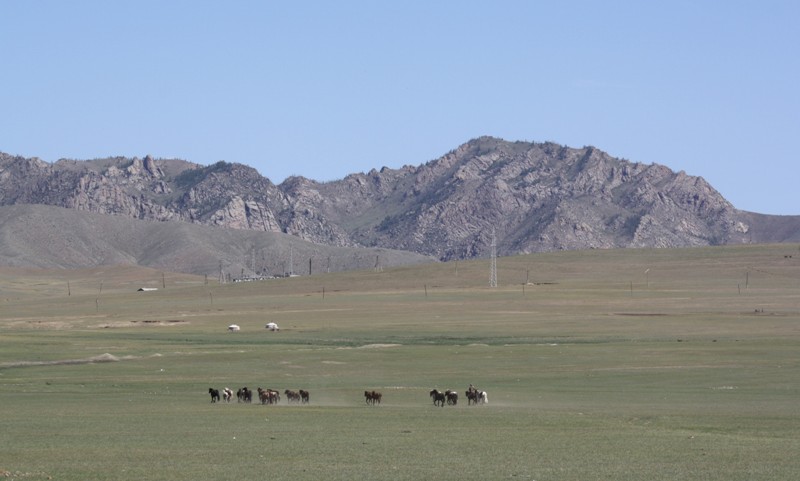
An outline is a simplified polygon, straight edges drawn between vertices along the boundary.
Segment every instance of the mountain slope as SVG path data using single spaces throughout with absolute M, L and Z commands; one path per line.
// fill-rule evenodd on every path
M 285 234 L 219 228 L 180 222 L 152 222 L 49 206 L 27 204 L 0 207 L 0 265 L 48 268 L 77 268 L 107 265 L 139 265 L 176 272 L 209 275 L 216 279 L 221 268 L 232 277 L 259 275 L 282 275 L 289 272 L 308 273 L 310 260 L 312 273 L 373 268 L 377 262 L 383 267 L 429 262 L 434 259 L 413 253 L 384 249 L 347 248 L 316 245 Z
M 567 249 L 640 247 L 671 247 L 767 241 L 784 242 L 800 239 L 800 216 L 769 216 L 737 210 L 701 177 L 690 176 L 660 165 L 635 163 L 613 157 L 593 147 L 571 148 L 552 143 L 512 142 L 481 136 L 426 164 L 349 175 L 341 180 L 323 183 L 296 176 L 276 185 L 250 167 L 222 162 L 206 167 L 175 159 L 117 158 L 82 161 L 63 160 L 50 164 L 37 160 L 0 154 L 0 205 L 43 204 L 138 219 L 183 222 L 250 231 L 282 232 L 323 245 L 380 247 L 411 251 L 445 260 L 487 255 L 495 231 L 499 255 Z

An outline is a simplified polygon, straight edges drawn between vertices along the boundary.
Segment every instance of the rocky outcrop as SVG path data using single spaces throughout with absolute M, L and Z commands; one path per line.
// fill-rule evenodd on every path
M 244 230 L 287 233 L 315 243 L 336 246 L 366 246 L 408 250 L 446 260 L 487 255 L 494 229 L 500 255 L 567 249 L 714 245 L 738 242 L 796 240 L 799 236 L 800 216 L 763 216 L 737 210 L 703 179 L 656 164 L 635 163 L 613 157 L 593 147 L 571 148 L 552 143 L 510 142 L 482 136 L 426 164 L 352 174 L 339 181 L 321 183 L 301 177 L 291 177 L 278 186 L 248 166 L 222 162 L 206 167 L 175 159 L 115 158 L 84 161 L 62 160 L 51 165 L 43 161 L 0 154 L 0 204 L 45 204 L 147 220 L 180 221 Z
M 363 216 L 365 221 L 350 231 L 362 245 L 379 245 L 425 253 L 444 259 L 473 257 L 488 253 L 492 230 L 496 230 L 499 253 L 507 255 L 561 249 L 704 245 L 725 243 L 733 240 L 733 233 L 746 228 L 739 219 L 737 210 L 702 179 L 674 172 L 664 166 L 633 163 L 613 158 L 593 147 L 574 149 L 550 143 L 512 143 L 488 137 L 474 140 L 438 159 L 420 167 L 372 173 L 362 185 L 373 185 L 370 195 L 359 195 L 361 212 L 387 212 L 383 217 Z M 321 195 L 326 199 L 347 198 L 332 182 Z

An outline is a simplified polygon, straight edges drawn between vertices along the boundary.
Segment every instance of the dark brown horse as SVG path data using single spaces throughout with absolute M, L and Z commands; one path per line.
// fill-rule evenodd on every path
M 446 397 L 447 403 L 449 405 L 457 405 L 458 399 L 458 393 L 452 390 L 448 390 L 444 392 Z
M 434 388 L 429 394 L 433 401 L 434 406 L 438 406 L 443 407 L 445 403 L 446 399 L 445 393 L 441 392 Z
M 237 391 L 237 396 L 239 396 L 239 402 L 250 403 L 252 402 L 252 391 L 246 387 L 244 387 Z
M 364 391 L 365 399 L 366 403 L 371 405 L 380 404 L 382 399 L 382 393 L 374 391 Z
M 474 404 L 478 404 L 479 398 L 479 391 L 471 385 L 470 386 L 466 392 L 466 396 L 468 400 L 468 405 Z
M 479 390 L 471 385 L 470 386 L 466 393 L 468 400 L 468 404 L 484 404 L 488 403 L 488 394 L 484 391 Z
M 211 397 L 211 403 L 215 403 L 221 399 L 220 395 L 219 390 L 210 387 L 208 391 Z
M 309 392 L 305 390 L 300 389 L 299 392 L 302 404 L 309 404 L 310 396 Z

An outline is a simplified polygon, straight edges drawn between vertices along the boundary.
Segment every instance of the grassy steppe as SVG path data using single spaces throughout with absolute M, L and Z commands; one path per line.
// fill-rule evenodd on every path
M 126 267 L 81 271 L 40 272 L 0 268 L 0 474 L 19 479 L 99 480 L 294 479 L 349 479 L 692 480 L 800 480 L 800 253 L 794 245 L 648 250 L 580 251 L 498 259 L 499 288 L 488 289 L 488 260 L 222 285 L 197 277 Z M 306 388 L 312 393 L 310 406 L 210 404 L 207 389 L 226 387 Z M 462 399 L 458 407 L 434 407 L 427 394 L 433 387 L 458 389 Z M 470 382 L 490 393 L 488 405 L 467 407 L 463 392 Z M 362 400 L 364 389 L 383 391 L 384 404 L 371 408 Z M 276 334 L 263 329 L 268 320 L 283 328 Z M 231 322 L 243 327 L 240 333 L 225 332 Z M 135 292 L 139 286 L 159 287 L 157 292 Z

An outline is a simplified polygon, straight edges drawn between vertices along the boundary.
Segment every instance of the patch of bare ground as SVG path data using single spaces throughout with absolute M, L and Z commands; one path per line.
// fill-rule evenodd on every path
M 58 320 L 46 320 L 26 318 L 7 318 L 3 319 L 2 328 L 17 328 L 21 327 L 48 330 L 61 330 L 75 327 L 76 323 L 81 321 L 85 321 L 90 318 L 89 317 L 63 317 Z
M 143 326 L 174 326 L 182 324 L 187 324 L 190 322 L 186 320 L 134 320 L 132 321 L 122 321 L 110 323 L 105 323 L 91 326 L 97 328 L 119 328 Z
M 33 472 L 13 471 L 2 469 L 0 469 L 0 477 L 4 478 L 15 479 L 35 478 L 46 479 L 48 480 L 53 479 L 52 476 L 42 472 Z
M 350 308 L 325 308 L 323 309 L 293 309 L 289 310 L 289 309 L 279 311 L 283 314 L 292 313 L 302 313 L 304 314 L 309 313 L 332 312 L 342 312 L 353 311 L 356 309 Z M 276 310 L 280 310 L 280 308 L 276 308 Z
M 117 362 L 122 359 L 109 353 L 105 353 L 100 355 L 87 358 L 79 359 L 44 361 L 25 361 L 9 362 L 3 363 L 0 367 L 20 367 L 43 366 L 64 365 L 87 364 L 94 363 Z
M 354 347 L 339 347 L 336 349 L 377 349 L 386 348 L 399 347 L 403 344 L 383 343 L 373 343 L 375 344 L 370 344 Z
M 381 388 L 383 389 L 392 390 L 421 390 L 426 391 L 424 390 L 430 389 L 429 388 L 422 386 L 385 386 Z
M 63 330 L 72 327 L 72 323 L 65 321 L 39 321 L 28 320 L 24 321 L 18 321 L 9 323 L 8 326 L 18 326 L 22 325 L 28 328 L 32 328 L 46 330 Z
M 705 369 L 734 369 L 743 368 L 743 365 L 733 364 L 720 364 L 718 365 L 702 364 L 696 365 L 676 365 L 654 366 L 634 366 L 620 367 L 598 368 L 589 369 L 592 371 L 646 371 L 669 370 L 682 370 Z
M 109 353 L 105 353 L 100 355 L 79 359 L 56 360 L 50 361 L 13 361 L 0 364 L 0 368 L 11 368 L 24 367 L 45 366 L 72 365 L 100 363 L 117 362 L 127 360 L 141 359 L 141 356 L 123 356 L 119 357 Z M 161 354 L 157 353 L 149 357 L 161 357 Z
M 666 316 L 669 314 L 663 313 L 643 312 L 639 313 L 633 312 L 617 312 L 619 313 L 614 313 L 615 315 L 622 316 L 632 316 L 651 317 Z

